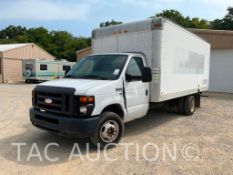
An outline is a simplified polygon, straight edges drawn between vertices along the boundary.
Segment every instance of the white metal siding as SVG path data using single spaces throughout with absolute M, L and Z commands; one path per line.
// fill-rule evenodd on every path
M 209 90 L 215 92 L 222 92 L 233 93 L 233 50 L 213 50 L 211 51 L 210 68 L 210 85 Z

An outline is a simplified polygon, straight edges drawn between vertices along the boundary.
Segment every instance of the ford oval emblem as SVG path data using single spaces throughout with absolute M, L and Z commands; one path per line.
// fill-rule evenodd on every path
M 45 103 L 50 104 L 53 102 L 52 99 L 48 98 L 47 97 L 44 101 Z

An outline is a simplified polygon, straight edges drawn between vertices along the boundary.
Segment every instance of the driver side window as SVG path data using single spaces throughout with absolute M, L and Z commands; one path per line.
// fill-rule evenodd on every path
M 126 78 L 127 76 L 130 77 L 131 81 L 141 81 L 142 79 L 142 73 L 143 67 L 144 67 L 142 58 L 138 57 L 135 57 L 131 58 L 131 59 L 128 65 L 126 72 Z

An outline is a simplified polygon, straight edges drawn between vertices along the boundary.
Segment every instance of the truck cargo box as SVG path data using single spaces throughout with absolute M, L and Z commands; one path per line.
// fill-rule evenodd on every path
M 140 52 L 145 54 L 149 67 L 151 67 L 153 79 L 150 85 L 150 102 L 160 102 L 208 90 L 209 82 L 210 44 L 205 41 L 194 34 L 174 23 L 164 18 L 156 18 L 143 21 L 102 28 L 93 30 L 92 50 L 94 54 L 109 53 L 132 52 Z

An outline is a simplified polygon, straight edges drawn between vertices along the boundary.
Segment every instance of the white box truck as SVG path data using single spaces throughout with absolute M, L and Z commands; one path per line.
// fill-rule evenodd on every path
M 94 144 L 99 143 L 102 147 L 109 143 L 118 143 L 122 136 L 124 131 L 124 123 L 145 116 L 151 107 L 165 105 L 175 105 L 179 113 L 188 115 L 192 115 L 196 107 L 200 107 L 200 92 L 208 90 L 209 78 L 210 45 L 205 41 L 192 33 L 168 20 L 161 18 L 156 18 L 142 21 L 103 28 L 93 30 L 92 36 L 92 46 L 93 54 L 84 58 L 75 65 L 68 73 L 64 79 L 56 80 L 43 83 L 35 87 L 33 91 L 33 106 L 30 110 L 30 118 L 33 125 L 40 128 L 65 135 L 89 136 Z

